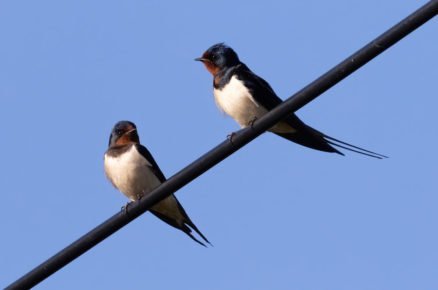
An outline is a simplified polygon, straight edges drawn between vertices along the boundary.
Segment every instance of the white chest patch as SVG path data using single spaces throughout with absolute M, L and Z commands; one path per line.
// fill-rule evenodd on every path
M 219 108 L 234 119 L 242 128 L 248 126 L 251 121 L 262 116 L 267 113 L 267 110 L 258 104 L 252 97 L 250 93 L 243 83 L 234 76 L 233 76 L 228 84 L 220 90 L 218 89 L 214 89 L 214 94 L 216 103 Z
M 127 196 L 130 200 L 136 200 L 139 195 L 145 195 L 161 184 L 159 180 L 151 170 L 151 165 L 137 150 L 133 145 L 127 152 L 117 157 L 112 157 L 105 154 L 104 161 L 105 174 L 115 187 Z

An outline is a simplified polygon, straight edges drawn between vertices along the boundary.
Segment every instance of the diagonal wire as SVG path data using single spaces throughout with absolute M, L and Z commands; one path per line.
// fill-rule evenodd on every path
M 160 186 L 138 202 L 131 204 L 128 215 L 123 211 L 116 214 L 26 274 L 4 289 L 27 289 L 36 285 L 87 251 L 124 226 L 145 212 L 153 205 L 186 185 L 257 137 L 287 115 L 299 109 L 342 80 L 394 44 L 438 14 L 438 0 L 432 0 L 353 54 L 339 64 L 295 94 L 280 105 L 255 122 L 253 127 L 240 130 L 233 136 L 232 143 L 226 140 L 177 173 Z

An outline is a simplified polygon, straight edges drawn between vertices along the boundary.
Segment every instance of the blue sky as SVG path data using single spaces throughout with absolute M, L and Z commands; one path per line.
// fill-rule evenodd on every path
M 108 183 L 103 172 L 103 158 L 112 126 L 119 120 L 127 119 L 137 123 L 142 143 L 148 147 L 165 174 L 170 176 L 220 142 L 239 126 L 218 111 L 213 101 L 212 79 L 202 65 L 192 60 L 213 44 L 224 41 L 235 49 L 242 60 L 254 71 L 265 78 L 282 98 L 288 97 L 426 2 L 422 1 L 283 1 L 266 3 L 251 1 L 206 1 L 202 2 L 164 1 L 0 1 L 0 121 L 2 125 L 0 177 L 3 198 L 0 261 L 0 285 L 4 287 L 119 210 L 127 200 Z M 299 116 L 310 125 L 332 136 L 390 156 L 387 160 L 376 160 L 347 152 L 345 157 L 310 150 L 266 133 L 177 193 L 179 199 L 194 222 L 215 246 L 205 249 L 148 213 L 133 222 L 40 284 L 34 289 L 337 289 L 438 289 L 437 183 L 438 167 L 436 122 L 438 60 L 437 19 L 434 19 L 298 112 Z

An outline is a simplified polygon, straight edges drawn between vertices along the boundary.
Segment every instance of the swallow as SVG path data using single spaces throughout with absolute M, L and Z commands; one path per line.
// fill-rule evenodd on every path
M 230 47 L 222 43 L 219 43 L 212 46 L 205 51 L 201 57 L 194 59 L 203 63 L 208 71 L 213 75 L 213 85 L 215 101 L 219 109 L 231 117 L 243 128 L 253 125 L 255 121 L 283 102 L 276 94 L 268 82 L 251 71 L 244 63 L 240 61 L 236 52 Z M 288 140 L 313 149 L 345 155 L 341 152 L 332 146 L 334 146 L 379 159 L 387 158 L 387 156 L 367 150 L 331 137 L 309 126 L 302 121 L 294 114 L 290 114 L 281 121 L 269 129 L 269 131 Z
M 105 173 L 107 177 L 116 189 L 120 191 L 132 201 L 137 201 L 167 180 L 147 148 L 140 144 L 139 136 L 135 124 L 129 121 L 119 121 L 113 128 L 109 140 L 109 147 L 104 156 L 104 165 Z M 191 234 L 193 229 L 206 243 L 211 244 L 203 234 L 202 234 L 191 220 L 175 196 L 173 194 L 151 207 L 150 212 L 163 221 L 172 226 L 182 231 L 199 244 L 207 246 Z

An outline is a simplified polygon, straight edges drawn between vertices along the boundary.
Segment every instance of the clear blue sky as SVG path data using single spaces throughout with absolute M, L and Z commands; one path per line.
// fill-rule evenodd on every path
M 0 121 L 3 127 L 1 140 L 0 187 L 2 191 L 0 266 L 0 286 L 4 287 L 118 211 L 127 200 L 108 183 L 103 172 L 103 158 L 112 126 L 116 121 L 127 119 L 137 124 L 142 141 L 150 150 L 166 175 L 170 176 L 223 140 L 238 125 L 218 111 L 213 101 L 212 79 L 202 65 L 192 60 L 213 44 L 224 41 L 234 48 L 251 69 L 265 78 L 282 98 L 286 98 L 420 6 L 427 1 L 285 1 L 281 2 L 231 1 L 188 2 L 180 1 L 10 1 L 0 1 Z M 308 124 L 332 136 L 390 156 L 388 160 L 377 160 L 350 153 L 344 157 L 310 150 L 267 133 L 262 136 L 178 192 L 177 196 L 193 220 L 215 246 L 206 249 L 147 213 L 112 236 L 39 285 L 36 289 L 240 289 L 334 289 L 438 289 L 438 176 L 437 133 L 438 21 L 434 19 L 297 113 Z

